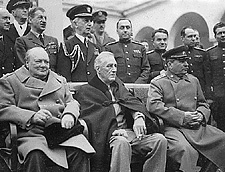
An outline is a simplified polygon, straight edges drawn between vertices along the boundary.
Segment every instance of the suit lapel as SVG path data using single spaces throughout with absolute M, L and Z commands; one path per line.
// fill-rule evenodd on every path
M 29 40 L 35 44 L 40 45 L 38 46 L 44 47 L 44 46 L 40 40 L 33 34 L 35 33 L 29 32 L 26 36 L 28 39 Z
M 94 51 L 95 53 L 95 48 L 93 44 L 89 41 L 88 40 L 88 45 L 87 58 L 87 64 L 90 63 L 91 60 L 93 56 Z

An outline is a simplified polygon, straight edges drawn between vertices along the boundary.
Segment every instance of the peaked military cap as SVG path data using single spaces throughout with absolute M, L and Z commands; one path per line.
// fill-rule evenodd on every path
M 28 0 L 10 0 L 7 5 L 6 8 L 9 12 L 9 13 L 13 12 L 11 11 L 17 8 L 17 7 L 24 6 L 27 8 L 31 8 L 32 7 L 32 3 Z
M 178 46 L 180 47 L 176 47 L 165 52 L 162 56 L 163 57 L 167 59 L 183 60 L 189 59 L 188 58 L 188 57 L 186 53 L 187 48 L 184 46 Z
M 102 10 L 94 12 L 92 16 L 93 16 L 93 20 L 94 22 L 97 21 L 106 21 L 107 19 L 107 15 L 108 15 L 106 11 L 103 11 Z
M 77 17 L 92 17 L 92 7 L 86 4 L 82 4 L 84 5 L 78 5 L 73 7 L 67 11 L 66 16 L 72 20 L 76 18 Z

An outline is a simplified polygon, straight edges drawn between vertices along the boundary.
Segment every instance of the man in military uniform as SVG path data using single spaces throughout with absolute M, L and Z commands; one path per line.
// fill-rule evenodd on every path
M 73 81 L 71 82 L 78 81 L 83 82 L 88 81 L 94 77 L 96 73 L 94 69 L 94 61 L 99 53 L 99 48 L 94 44 L 88 40 L 88 35 L 90 34 L 92 27 L 92 7 L 86 4 L 75 6 L 70 9 L 68 15 L 70 19 L 73 23 L 75 30 L 75 36 L 67 41 L 62 45 L 60 49 L 60 53 L 57 65 L 57 72 L 65 77 L 66 77 L 67 81 Z
M 46 14 L 44 9 L 40 7 L 36 7 L 36 8 L 31 9 L 29 13 L 29 18 L 31 26 L 31 31 L 25 36 L 20 37 L 16 39 L 15 46 L 15 50 L 18 57 L 23 64 L 25 63 L 25 55 L 27 51 L 28 50 L 34 47 L 43 47 L 48 53 L 50 60 L 50 69 L 54 71 L 56 71 L 56 64 L 58 53 L 59 48 L 57 39 L 51 36 L 44 34 L 45 28 L 46 30 L 47 19 Z
M 94 35 L 96 40 L 96 44 L 101 47 L 105 46 L 108 43 L 113 42 L 116 40 L 110 37 L 109 36 L 105 31 L 105 25 L 107 18 L 107 12 L 105 11 L 97 11 L 93 13 L 93 25 Z
M 185 52 L 189 58 L 187 61 L 189 65 L 189 68 L 188 73 L 192 74 L 198 78 L 204 94 L 206 98 L 208 98 L 210 90 L 209 83 L 211 81 L 207 80 L 209 79 L 209 64 L 207 59 L 207 55 L 204 49 L 198 48 L 196 46 L 196 41 L 197 35 L 196 30 L 189 26 L 186 27 L 183 27 L 182 31 L 181 29 L 181 39 L 183 43 L 186 47 L 187 48 Z
M 181 46 L 168 51 L 163 55 L 167 62 L 167 71 L 151 80 L 149 91 L 148 93 L 147 106 L 148 111 L 159 116 L 164 122 L 164 134 L 168 141 L 168 149 L 167 153 L 168 157 L 172 159 L 174 163 L 168 165 L 174 169 L 170 171 L 189 172 L 196 172 L 200 170 L 198 159 L 200 155 L 205 157 L 212 162 L 224 172 L 225 168 L 224 157 L 225 159 L 225 146 L 224 148 L 225 140 L 225 136 L 224 132 L 210 125 L 206 125 L 207 122 L 210 116 L 210 110 L 202 91 L 199 81 L 195 76 L 187 73 L 188 69 L 188 64 L 187 62 L 188 58 L 185 47 Z M 202 172 L 205 167 L 210 167 L 204 162 Z M 217 171 L 212 169 L 210 171 Z
M 162 58 L 162 54 L 166 51 L 168 38 L 168 31 L 162 28 L 158 28 L 160 29 L 156 29 L 152 34 L 152 40 L 154 48 L 154 50 L 148 51 L 146 54 L 148 60 L 151 67 L 149 80 L 148 82 L 156 76 L 160 74 L 160 71 L 166 70 L 166 65 L 165 60 L 166 59 Z
M 218 43 L 218 45 L 216 45 L 207 49 L 207 52 L 209 56 L 211 73 L 211 82 L 213 90 L 212 95 L 214 103 L 213 104 L 215 109 L 214 118 L 217 123 L 217 127 L 222 130 L 225 131 L 225 89 L 224 85 L 225 83 L 225 23 L 221 22 L 220 22 L 215 25 L 213 29 L 214 35 Z
M 119 36 L 119 41 L 110 43 L 106 45 L 105 50 L 113 53 L 118 65 L 117 70 L 117 76 L 125 83 L 147 83 L 149 77 L 149 73 L 150 67 L 148 61 L 146 57 L 146 52 L 145 47 L 141 44 L 132 40 L 131 35 L 132 37 L 132 25 L 130 20 L 128 19 L 120 19 L 117 23 L 117 32 Z

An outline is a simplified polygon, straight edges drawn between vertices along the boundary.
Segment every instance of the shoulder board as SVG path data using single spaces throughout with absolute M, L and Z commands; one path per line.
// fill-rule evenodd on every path
M 141 43 L 134 40 L 131 40 L 131 42 L 136 44 L 143 45 Z
M 151 51 L 147 51 L 146 54 L 150 54 L 154 53 L 154 50 L 149 50 Z
M 166 77 L 166 73 L 164 72 L 159 75 L 153 78 L 152 81 L 156 81 L 162 78 Z
M 118 41 L 112 41 L 114 42 L 110 42 L 106 44 L 106 46 L 111 45 L 118 43 Z
M 205 52 L 206 50 L 198 47 L 194 47 L 194 49 Z
M 14 74 L 14 72 L 10 72 L 12 73 L 7 73 L 3 75 L 3 78 L 6 78 Z
M 205 50 L 208 51 L 217 47 L 217 45 L 213 45 L 215 46 L 210 47 L 207 49 Z

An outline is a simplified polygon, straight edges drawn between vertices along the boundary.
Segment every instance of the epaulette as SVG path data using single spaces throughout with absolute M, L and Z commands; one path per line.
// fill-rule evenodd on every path
M 143 45 L 139 42 L 134 40 L 131 40 L 131 42 L 139 45 Z
M 2 78 L 6 78 L 14 74 L 14 72 L 10 72 L 12 73 L 8 73 L 4 74 Z
M 206 50 L 198 47 L 194 47 L 194 49 L 201 51 L 206 52 Z
M 164 72 L 159 75 L 153 78 L 152 81 L 156 81 L 162 78 L 166 77 L 166 72 Z
M 149 50 L 151 51 L 147 51 L 146 54 L 150 54 L 154 53 L 154 50 Z
M 217 45 L 213 45 L 215 46 L 210 47 L 207 49 L 205 50 L 208 51 L 212 49 L 217 47 Z
M 117 41 L 112 41 L 114 42 L 110 42 L 105 45 L 106 46 L 111 45 L 119 42 Z

